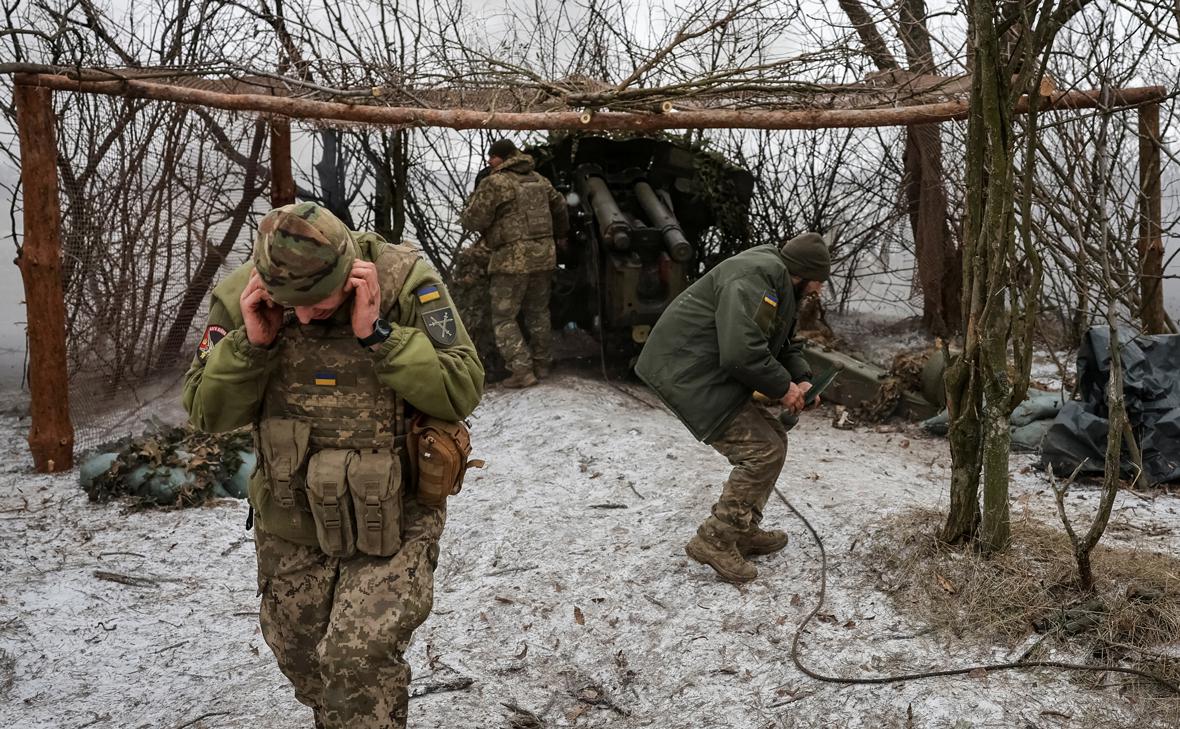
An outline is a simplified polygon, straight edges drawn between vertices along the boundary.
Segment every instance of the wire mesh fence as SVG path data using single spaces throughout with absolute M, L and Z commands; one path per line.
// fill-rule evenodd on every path
M 149 103 L 93 96 L 59 94 L 57 99 L 63 266 L 70 401 L 79 452 L 139 427 L 135 413 L 142 413 L 173 387 L 191 356 L 193 342 L 203 324 L 205 302 L 219 273 L 243 261 L 250 251 L 252 218 L 267 207 L 268 175 L 261 174 L 266 127 L 255 118 L 166 103 Z

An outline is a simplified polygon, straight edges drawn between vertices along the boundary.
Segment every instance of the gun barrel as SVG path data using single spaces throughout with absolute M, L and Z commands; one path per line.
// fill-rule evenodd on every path
M 588 199 L 594 211 L 602 238 L 617 250 L 627 250 L 630 246 L 630 235 L 631 227 L 603 179 L 596 175 L 589 175 L 583 178 Z
M 634 191 L 639 204 L 653 226 L 661 230 L 666 250 L 674 261 L 683 262 L 692 258 L 694 251 L 693 247 L 684 234 L 676 217 L 672 214 L 658 197 L 650 184 L 645 181 L 635 183 Z

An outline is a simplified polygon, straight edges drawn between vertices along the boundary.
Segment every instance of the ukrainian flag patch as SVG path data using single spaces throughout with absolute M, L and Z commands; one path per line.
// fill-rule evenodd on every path
M 320 386 L 335 387 L 337 383 L 337 378 L 334 372 L 316 372 L 314 375 L 314 384 Z
M 427 303 L 439 299 L 442 295 L 437 286 L 433 285 L 427 285 L 415 291 L 420 303 Z
M 777 308 L 779 301 L 778 296 L 771 292 L 766 292 L 763 297 L 763 302 L 766 303 L 775 308 Z

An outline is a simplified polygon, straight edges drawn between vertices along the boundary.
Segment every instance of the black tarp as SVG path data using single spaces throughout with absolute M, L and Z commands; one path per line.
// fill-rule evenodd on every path
M 1120 329 L 1125 399 L 1128 418 L 1142 451 L 1146 479 L 1153 484 L 1180 480 L 1180 335 L 1135 336 L 1133 332 Z M 1078 354 L 1078 383 L 1079 399 L 1065 404 L 1042 442 L 1042 463 L 1058 474 L 1069 474 L 1085 460 L 1082 473 L 1102 473 L 1104 465 L 1109 413 L 1106 402 L 1106 389 L 1110 375 L 1110 333 L 1108 327 L 1094 327 L 1087 332 Z M 1134 477 L 1136 471 L 1124 446 L 1121 469 L 1125 476 Z

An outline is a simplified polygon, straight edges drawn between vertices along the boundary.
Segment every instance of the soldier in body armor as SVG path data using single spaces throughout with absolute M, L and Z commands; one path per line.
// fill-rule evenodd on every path
M 549 305 L 552 273 L 556 266 L 555 239 L 563 240 L 568 233 L 568 213 L 565 199 L 545 178 L 535 171 L 533 159 L 517 150 L 511 140 L 503 139 L 492 144 L 489 150 L 490 174 L 477 185 L 461 216 L 463 229 L 482 235 L 491 253 L 489 263 L 491 311 L 496 344 L 512 374 L 504 384 L 509 387 L 528 387 L 547 376 L 552 365 Z M 526 343 L 516 320 L 522 309 L 531 347 Z
M 313 709 L 317 727 L 369 729 L 405 728 L 410 670 L 403 657 L 413 630 L 429 616 L 446 504 L 428 505 L 421 477 L 413 480 L 405 446 L 411 416 L 458 422 L 472 412 L 481 397 L 485 372 L 437 274 L 408 246 L 389 244 L 376 234 L 352 232 L 327 210 L 310 202 L 275 208 L 261 220 L 253 260 L 234 271 L 213 292 L 207 328 L 185 382 L 184 404 L 194 426 L 214 433 L 252 425 L 259 454 L 259 467 L 249 483 L 251 517 L 255 522 L 261 631 L 299 700 Z

